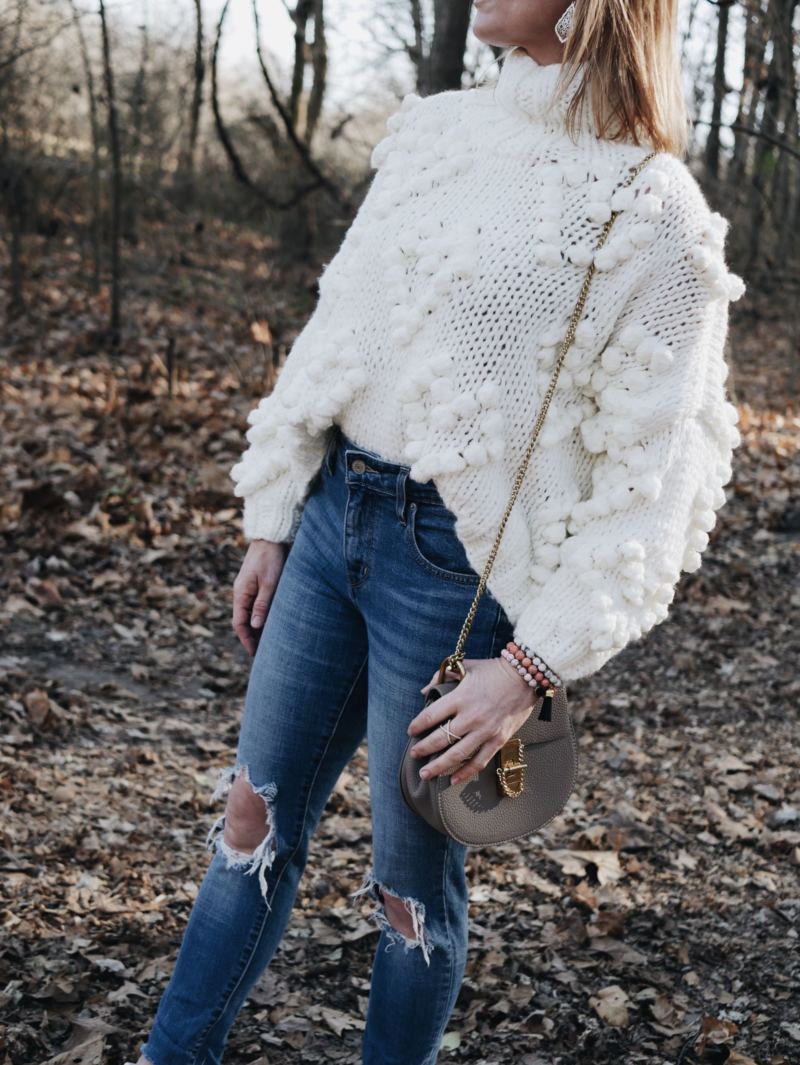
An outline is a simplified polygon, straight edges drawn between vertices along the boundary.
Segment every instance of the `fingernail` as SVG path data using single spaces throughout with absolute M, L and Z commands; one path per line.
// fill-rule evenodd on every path
M 430 770 L 425 767 L 420 770 L 420 776 L 424 778 L 426 778 L 431 775 L 430 774 Z

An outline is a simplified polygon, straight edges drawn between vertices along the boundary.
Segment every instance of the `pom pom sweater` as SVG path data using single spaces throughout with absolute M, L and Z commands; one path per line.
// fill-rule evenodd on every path
M 353 440 L 395 462 L 405 463 L 416 480 L 433 479 L 445 503 L 456 514 L 456 531 L 479 574 L 489 555 L 589 262 L 597 267 L 586 305 L 487 582 L 514 625 L 515 638 L 533 649 L 568 683 L 591 673 L 666 617 L 681 572 L 697 570 L 732 474 L 732 451 L 739 442 L 738 410 L 726 397 L 728 302 L 742 296 L 744 283 L 725 263 L 726 218 L 711 210 L 690 170 L 674 155 L 661 151 L 623 191 L 616 187 L 652 146 L 598 138 L 587 105 L 575 140 L 565 130 L 565 112 L 578 80 L 556 104 L 552 96 L 559 64 L 541 65 L 519 48 L 507 54 L 495 84 L 404 98 L 370 156 L 376 175 L 339 249 L 320 274 L 318 305 L 295 341 L 274 388 L 248 416 L 247 449 L 230 473 L 243 500 L 245 537 L 291 542 L 335 421 Z M 592 251 L 611 210 L 619 212 L 604 248 Z

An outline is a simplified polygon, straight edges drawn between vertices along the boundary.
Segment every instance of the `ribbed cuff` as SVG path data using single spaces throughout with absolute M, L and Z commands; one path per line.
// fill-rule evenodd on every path
M 281 477 L 244 498 L 243 515 L 243 532 L 247 540 L 261 539 L 276 542 L 292 542 L 295 538 L 302 516 L 303 504 L 296 499 L 296 484 L 288 477 Z

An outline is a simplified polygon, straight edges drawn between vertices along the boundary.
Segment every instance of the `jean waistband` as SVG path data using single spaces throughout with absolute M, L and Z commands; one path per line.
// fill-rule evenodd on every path
M 392 462 L 375 452 L 360 445 L 347 436 L 339 426 L 335 424 L 324 460 L 330 473 L 343 472 L 348 485 L 358 484 L 376 492 L 397 498 L 402 506 L 406 499 L 444 505 L 442 498 L 433 480 L 421 482 L 410 477 L 410 465 Z

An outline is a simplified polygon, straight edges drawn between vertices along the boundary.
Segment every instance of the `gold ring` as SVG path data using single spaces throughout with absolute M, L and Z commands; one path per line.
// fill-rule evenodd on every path
M 457 740 L 461 740 L 463 737 L 451 732 L 450 727 L 450 718 L 445 723 L 439 725 L 439 728 L 443 729 L 448 739 L 448 745 L 450 745 L 454 742 L 453 737 Z

